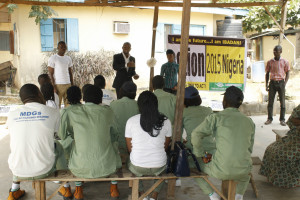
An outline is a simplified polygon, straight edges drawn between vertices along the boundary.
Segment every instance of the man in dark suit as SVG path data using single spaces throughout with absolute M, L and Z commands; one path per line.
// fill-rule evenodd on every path
M 113 69 L 116 70 L 116 76 L 113 83 L 113 86 L 116 90 L 118 100 L 119 98 L 119 93 L 120 89 L 123 84 L 124 83 L 128 81 L 132 81 L 132 76 L 135 80 L 139 78 L 139 76 L 135 71 L 135 58 L 130 55 L 129 53 L 131 49 L 131 45 L 129 42 L 125 42 L 122 47 L 123 51 L 122 53 L 114 55 L 113 60 Z

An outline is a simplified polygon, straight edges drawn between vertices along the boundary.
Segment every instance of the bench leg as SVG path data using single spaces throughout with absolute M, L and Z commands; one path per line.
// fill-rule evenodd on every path
M 151 187 L 152 188 L 150 188 L 143 194 L 139 197 L 139 200 L 142 200 L 156 189 L 164 180 L 165 179 L 160 179 L 156 181 Z
M 138 180 L 133 180 L 132 189 L 132 200 L 138 200 L 139 194 L 139 190 L 138 192 L 139 188 L 139 180 L 137 179 Z
M 236 188 L 236 182 L 232 180 L 223 180 L 222 183 L 222 191 L 225 196 L 225 197 L 229 197 L 226 199 L 231 200 L 235 200 Z
M 218 190 L 211 182 L 212 181 L 209 181 L 207 177 L 203 177 L 203 178 L 213 189 L 221 198 L 221 199 L 226 200 L 227 200 L 227 196 L 226 198 L 223 193 Z
M 45 182 L 43 181 L 35 181 L 34 185 L 35 191 L 35 200 L 46 200 L 46 193 Z
M 175 191 L 176 179 L 169 179 L 168 182 L 167 197 L 167 199 L 174 199 L 175 197 Z
M 253 190 L 255 194 L 256 198 L 258 198 L 258 191 L 255 183 L 251 172 L 250 177 L 251 175 L 250 180 L 250 182 L 252 186 Z
M 131 180 L 129 180 L 129 186 L 131 189 L 133 185 L 133 181 Z

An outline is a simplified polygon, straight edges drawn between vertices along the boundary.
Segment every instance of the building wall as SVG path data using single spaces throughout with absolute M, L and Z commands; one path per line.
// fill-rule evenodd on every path
M 152 31 L 153 15 L 154 10 L 148 9 L 129 8 L 91 7 L 52 7 L 58 14 L 55 18 L 78 18 L 79 40 L 79 46 L 80 52 L 92 51 L 96 51 L 102 48 L 119 52 L 121 52 L 122 44 L 127 41 L 131 42 L 132 46 L 131 54 L 136 58 L 136 72 L 140 75 L 140 79 L 135 81 L 140 88 L 148 86 L 150 71 L 146 63 L 150 57 L 151 53 Z M 44 54 L 41 49 L 40 26 L 35 24 L 34 19 L 27 17 L 31 6 L 19 5 L 19 8 L 12 14 L 12 27 L 15 22 L 16 24 L 19 36 L 19 55 L 14 56 L 14 63 L 18 68 L 16 79 L 18 86 L 30 82 L 36 83 L 37 76 L 41 73 L 41 65 L 44 60 Z M 214 14 L 198 13 L 191 13 L 191 24 L 206 25 L 206 36 L 213 36 L 215 25 Z M 181 24 L 181 19 L 182 13 L 178 11 L 167 11 L 159 10 L 159 23 Z M 128 21 L 130 24 L 130 31 L 129 35 L 113 34 L 113 21 Z M 157 53 L 156 58 L 158 62 L 155 69 L 155 74 L 159 74 L 161 64 L 167 61 L 164 53 Z
M 13 55 L 10 54 L 10 51 L 0 51 L 0 63 L 1 63 L 12 60 L 13 59 Z M 10 23 L 0 23 L 0 31 L 10 31 Z
M 263 39 L 263 59 L 265 62 L 265 67 L 266 65 L 268 60 L 269 60 L 274 57 L 273 52 L 274 47 L 277 45 L 278 45 L 278 38 L 274 39 L 274 37 L 272 36 L 264 36 Z M 292 67 L 294 64 L 294 47 L 285 39 L 284 39 L 281 45 L 283 49 L 282 55 L 281 56 L 289 61 L 290 66 Z M 291 41 L 296 48 L 296 36 L 294 35 L 288 35 L 287 37 L 289 41 Z

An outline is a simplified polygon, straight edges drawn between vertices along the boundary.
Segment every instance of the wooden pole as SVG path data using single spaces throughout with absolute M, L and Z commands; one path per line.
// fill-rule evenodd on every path
M 281 45 L 282 41 L 283 41 L 284 29 L 285 28 L 287 13 L 287 5 L 286 7 L 287 0 L 282 0 L 283 4 L 282 3 L 281 16 L 281 22 L 280 27 L 281 25 L 281 30 L 283 30 L 283 31 L 280 31 L 279 40 L 278 44 Z
M 151 58 L 153 57 L 154 59 L 155 55 L 155 47 L 156 39 L 156 35 L 158 20 L 159 7 L 157 6 L 155 6 L 154 10 L 153 27 L 152 43 Z M 150 73 L 149 90 L 152 91 L 153 91 L 152 82 L 152 80 L 154 76 L 154 67 L 151 67 L 150 69 Z
M 176 106 L 174 124 L 173 136 L 172 145 L 172 149 L 174 149 L 174 145 L 175 141 L 180 141 L 181 139 L 183 110 L 184 108 L 184 96 L 185 90 L 186 74 L 186 70 L 188 55 L 189 32 L 190 22 L 191 4 L 191 0 L 185 0 L 183 6 L 182 18 L 182 22 L 181 26 L 182 28 L 181 33 L 180 54 L 179 72 L 178 79 L 178 83 L 176 99 Z

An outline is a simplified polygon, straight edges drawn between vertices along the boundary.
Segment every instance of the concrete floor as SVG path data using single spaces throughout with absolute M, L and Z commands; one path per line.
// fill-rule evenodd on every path
M 259 192 L 259 199 L 264 200 L 300 200 L 300 188 L 288 189 L 283 189 L 273 186 L 267 182 L 265 177 L 258 175 L 259 165 L 254 165 L 252 173 Z M 271 129 L 287 129 L 287 127 L 283 127 L 279 125 L 278 116 L 274 117 L 273 125 L 266 126 L 263 124 L 268 116 L 255 116 L 251 117 L 256 125 L 256 133 L 254 149 L 252 156 L 258 156 L 261 160 L 267 146 L 271 143 L 275 141 L 275 136 Z M 8 167 L 7 161 L 10 150 L 9 149 L 9 137 L 4 125 L 0 126 L 0 170 L 0 200 L 7 199 L 8 191 L 11 186 L 12 175 Z M 200 200 L 198 199 L 209 200 L 208 196 L 204 195 L 196 184 L 192 179 L 182 179 L 182 186 L 176 188 L 176 200 Z M 105 200 L 109 199 L 109 182 L 103 182 L 102 183 L 96 182 L 94 183 L 90 182 L 84 184 L 84 190 L 85 200 Z M 22 200 L 34 200 L 34 193 L 31 186 L 31 182 L 23 182 L 21 185 L 22 189 L 26 189 L 27 194 Z M 120 182 L 119 187 L 122 200 L 127 200 L 130 193 L 128 186 L 128 182 Z M 244 200 L 256 200 L 250 184 L 244 196 Z M 51 182 L 47 182 L 47 194 L 48 196 L 57 189 L 58 185 Z M 159 195 L 160 200 L 166 199 L 166 186 Z M 213 183 L 220 188 L 221 182 L 215 179 L 212 179 Z M 63 197 L 55 196 L 52 200 L 61 200 Z M 150 183 L 145 182 L 145 187 L 150 186 Z

